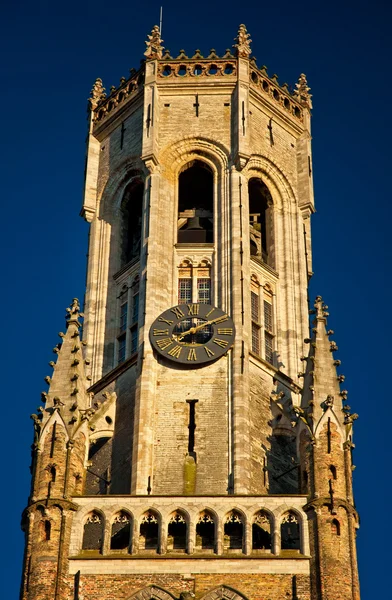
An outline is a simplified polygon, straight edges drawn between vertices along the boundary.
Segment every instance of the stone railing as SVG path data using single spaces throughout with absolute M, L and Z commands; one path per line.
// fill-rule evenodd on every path
M 257 68 L 255 62 L 251 62 L 250 69 L 250 82 L 253 87 L 262 92 L 262 94 L 267 95 L 285 109 L 292 115 L 302 121 L 303 121 L 303 111 L 300 105 L 291 94 L 287 84 L 279 85 L 276 74 L 269 78 L 265 67 Z
M 103 540 L 98 550 L 98 554 L 112 556 L 111 541 L 113 524 L 122 519 L 129 523 L 129 545 L 124 552 L 135 557 L 146 558 L 146 552 L 152 554 L 141 540 L 142 534 L 141 526 L 148 521 L 155 523 L 157 539 L 154 555 L 177 555 L 168 542 L 169 525 L 175 520 L 184 524 L 184 546 L 178 551 L 188 555 L 199 555 L 207 552 L 214 556 L 227 558 L 231 554 L 246 556 L 263 554 L 284 557 L 286 550 L 281 538 L 282 524 L 291 523 L 297 528 L 299 535 L 299 545 L 285 556 L 293 556 L 293 552 L 303 556 L 309 554 L 309 544 L 307 518 L 302 508 L 306 503 L 306 496 L 234 496 L 214 497 L 120 496 L 97 496 L 93 497 L 76 497 L 72 499 L 79 507 L 73 521 L 70 550 L 70 556 L 83 557 L 83 536 L 86 523 L 95 519 L 102 527 Z M 203 550 L 198 539 L 198 526 L 202 521 L 212 523 L 212 544 L 209 550 Z M 253 537 L 254 524 L 261 526 L 270 541 L 265 548 L 259 548 Z M 241 531 L 240 538 L 235 540 L 234 549 L 228 542 L 228 525 L 238 524 L 237 531 Z
M 114 85 L 110 90 L 110 95 L 106 98 L 101 99 L 94 111 L 94 125 L 96 125 L 117 109 L 127 99 L 138 94 L 144 88 L 144 68 L 134 74 L 127 80 L 123 77 L 120 81 L 120 85 L 117 89 Z

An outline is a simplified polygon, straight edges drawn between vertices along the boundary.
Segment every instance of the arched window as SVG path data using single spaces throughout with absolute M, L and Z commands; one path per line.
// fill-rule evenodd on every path
M 226 517 L 224 525 L 224 551 L 239 550 L 243 550 L 243 525 L 242 518 L 239 512 L 232 510 Z
M 112 452 L 112 437 L 102 437 L 92 441 L 89 450 L 87 471 L 86 475 L 85 492 L 88 495 L 96 494 L 105 495 L 109 493 L 110 489 L 110 476 Z
M 210 511 L 206 510 L 200 513 L 198 521 L 196 525 L 196 550 L 213 550 L 215 546 L 215 526 L 214 519 Z
M 178 242 L 187 244 L 202 243 L 213 243 L 213 173 L 206 163 L 202 161 L 196 160 L 187 164 L 184 169 L 180 174 L 178 192 L 179 197 L 178 204 Z
M 53 465 L 50 469 L 50 480 L 53 484 L 56 480 L 56 469 Z
M 121 246 L 121 265 L 123 266 L 130 262 L 139 258 L 141 246 L 142 219 L 144 184 L 140 179 L 136 178 L 126 187 L 121 207 L 122 219 Z
M 140 525 L 139 538 L 139 550 L 152 550 L 158 553 L 159 547 L 159 528 L 157 515 L 152 511 L 150 510 L 143 515 L 141 519 Z
M 300 527 L 298 518 L 296 514 L 290 511 L 283 515 L 281 523 L 281 550 L 293 550 L 300 551 L 301 546 L 300 533 Z
M 268 514 L 263 511 L 259 511 L 255 516 L 253 520 L 252 529 L 252 549 L 257 550 L 270 551 L 272 546 L 271 545 L 271 523 Z
M 115 516 L 112 525 L 111 531 L 110 550 L 130 550 L 131 534 L 131 519 L 128 513 L 122 511 Z
M 337 519 L 333 519 L 331 523 L 331 529 L 332 535 L 340 536 L 340 524 L 338 520 Z
M 335 466 L 334 465 L 330 465 L 329 470 L 329 479 L 337 480 L 337 470 Z
M 274 266 L 273 261 L 273 234 L 272 211 L 272 197 L 266 185 L 258 178 L 250 178 L 248 185 L 249 200 L 250 236 L 250 251 L 251 255 L 270 266 Z
M 103 522 L 101 516 L 96 511 L 92 511 L 88 516 L 85 522 L 84 528 L 82 548 L 83 550 L 96 551 L 101 552 L 102 548 L 103 538 Z
M 187 547 L 187 525 L 185 517 L 181 512 L 177 511 L 171 515 L 168 526 L 167 551 L 181 551 L 185 552 Z

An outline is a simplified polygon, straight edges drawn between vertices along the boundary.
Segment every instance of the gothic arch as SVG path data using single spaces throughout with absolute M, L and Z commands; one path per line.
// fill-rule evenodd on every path
M 117 215 L 119 213 L 124 192 L 126 188 L 134 179 L 138 178 L 145 181 L 148 173 L 143 162 L 139 159 L 129 160 L 128 158 L 111 173 L 98 201 L 99 207 L 98 213 L 100 218 L 107 221 L 111 221 L 111 215 Z
M 163 588 L 154 585 L 150 585 L 127 597 L 126 600 L 174 600 L 174 596 Z
M 241 173 L 246 177 L 248 181 L 253 177 L 261 179 L 267 186 L 271 194 L 273 201 L 277 208 L 287 208 L 291 205 L 297 206 L 298 204 L 294 190 L 283 170 L 276 163 L 261 155 L 253 155 Z
M 247 597 L 236 590 L 228 586 L 222 585 L 206 593 L 200 600 L 248 600 Z
M 336 425 L 337 432 L 339 433 L 341 442 L 341 448 L 343 448 L 343 444 L 345 440 L 344 434 L 342 428 L 336 415 L 333 408 L 328 407 L 320 419 L 315 428 L 314 435 L 315 439 L 319 438 L 322 433 L 324 428 L 327 423 L 329 417 L 332 423 Z
M 193 160 L 200 160 L 205 162 L 211 166 L 214 172 L 221 171 L 228 168 L 228 158 L 231 151 L 223 145 L 218 143 L 214 140 L 207 138 L 189 136 L 175 142 L 166 147 L 161 153 L 159 159 L 161 164 L 165 165 L 165 169 L 170 177 L 178 177 L 181 170 L 187 163 Z

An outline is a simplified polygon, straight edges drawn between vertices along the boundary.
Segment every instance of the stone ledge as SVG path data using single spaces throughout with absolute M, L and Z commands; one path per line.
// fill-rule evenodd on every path
M 310 574 L 310 558 L 303 556 L 287 559 L 279 557 L 260 560 L 259 557 L 245 557 L 241 558 L 235 557 L 213 558 L 214 565 L 210 558 L 203 559 L 191 557 L 185 558 L 178 558 L 174 556 L 176 574 L 215 574 L 238 573 L 255 574 L 259 573 L 274 574 Z M 117 558 L 105 557 L 86 559 L 72 556 L 69 560 L 69 574 L 76 574 L 79 570 L 82 575 L 111 574 L 148 574 L 173 573 L 173 560 L 165 558 L 147 558 L 143 560 L 125 557 L 121 560 Z

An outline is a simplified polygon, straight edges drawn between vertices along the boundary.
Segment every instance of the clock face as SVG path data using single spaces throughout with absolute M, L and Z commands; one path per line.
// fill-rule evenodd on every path
M 153 323 L 150 330 L 150 340 L 153 347 L 161 356 L 178 363 L 194 366 L 214 361 L 222 356 L 230 349 L 234 342 L 235 330 L 233 321 L 224 311 L 209 304 L 193 303 L 191 304 L 182 304 L 171 308 L 162 313 Z

